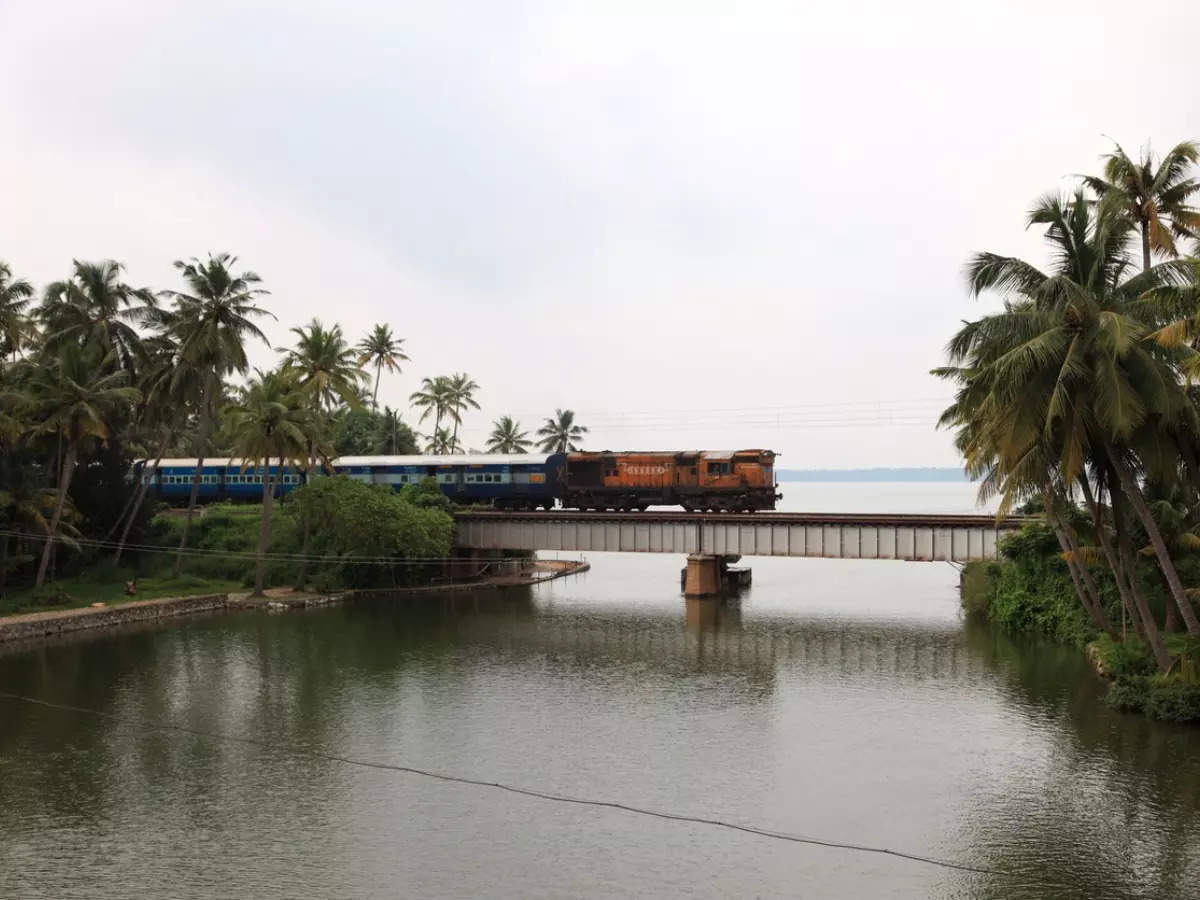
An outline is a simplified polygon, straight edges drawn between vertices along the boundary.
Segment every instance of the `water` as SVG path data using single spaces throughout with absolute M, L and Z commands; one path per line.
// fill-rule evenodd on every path
M 0 653 L 0 690 L 101 711 L 111 719 L 0 699 L 0 897 L 618 897 L 1195 897 L 1200 870 L 1200 731 L 1112 713 L 1075 650 L 1015 641 L 960 620 L 951 566 L 892 562 L 753 559 L 754 586 L 740 604 L 686 604 L 678 594 L 679 557 L 594 554 L 592 572 L 527 591 L 368 602 L 299 614 L 217 616 Z M 715 828 L 545 801 L 289 752 L 288 747 L 376 763 L 398 764 L 925 855 L 1017 873 L 1017 877 L 972 874 L 879 855 L 776 841 Z M 972 493 L 967 485 L 787 485 L 789 508 L 968 512 Z M 161 723 L 253 739 L 267 746 L 151 727 Z

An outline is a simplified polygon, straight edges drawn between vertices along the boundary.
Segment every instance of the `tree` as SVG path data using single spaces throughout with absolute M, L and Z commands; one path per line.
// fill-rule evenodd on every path
M 242 459 L 243 469 L 248 465 L 264 470 L 263 503 L 255 573 L 254 596 L 263 596 L 265 571 L 265 556 L 270 536 L 270 520 L 277 481 L 273 482 L 271 472 L 272 460 L 278 461 L 278 474 L 282 475 L 284 467 L 290 462 L 297 465 L 307 454 L 311 438 L 312 421 L 306 396 L 297 388 L 295 379 L 282 372 L 260 373 L 247 387 L 242 402 L 226 407 L 225 414 L 235 451 Z
M 147 361 L 139 387 L 142 397 L 139 406 L 139 424 L 146 430 L 147 455 L 153 457 L 153 463 L 148 459 L 138 471 L 138 483 L 131 496 L 131 502 L 118 521 L 122 529 L 114 556 L 114 564 L 119 563 L 130 532 L 140 513 L 153 476 L 172 442 L 182 428 L 186 416 L 181 416 L 201 393 L 204 374 L 187 361 L 179 359 L 177 346 L 167 334 L 146 343 L 149 349 Z
M 175 314 L 171 329 L 179 344 L 179 380 L 187 379 L 196 385 L 195 409 L 199 423 L 198 460 L 175 564 L 175 575 L 179 575 L 196 502 L 208 440 L 216 421 L 213 399 L 220 392 L 222 376 L 235 372 L 243 375 L 249 367 L 245 346 L 247 338 L 258 338 L 269 345 L 265 335 L 252 320 L 271 314 L 255 305 L 257 298 L 268 292 L 256 286 L 262 281 L 257 274 L 247 271 L 236 275 L 232 272 L 238 258 L 222 252 L 204 262 L 195 259 L 174 262 L 190 292 L 165 292 L 165 296 L 174 300 Z
M 402 350 L 403 339 L 394 337 L 389 326 L 381 323 L 375 325 L 372 331 L 358 343 L 359 356 L 358 361 L 359 366 L 373 365 L 376 371 L 375 383 L 371 397 L 373 409 L 378 409 L 377 398 L 381 374 L 384 367 L 392 374 L 401 372 L 400 361 L 408 361 L 409 357 Z
M 1171 257 L 1179 256 L 1176 241 L 1181 238 L 1197 239 L 1200 234 L 1200 210 L 1187 202 L 1200 188 L 1200 181 L 1189 175 L 1189 169 L 1200 160 L 1200 145 L 1189 141 L 1178 144 L 1157 163 L 1149 145 L 1144 148 L 1138 161 L 1131 160 L 1120 145 L 1114 143 L 1114 150 L 1103 157 L 1103 177 L 1085 176 L 1083 181 L 1098 197 L 1114 199 L 1121 206 L 1140 232 L 1143 269 L 1150 269 L 1152 252 Z
M 81 443 L 91 438 L 106 440 L 110 430 L 105 419 L 119 408 L 136 402 L 140 392 L 125 384 L 128 376 L 122 371 L 103 374 L 95 353 L 88 353 L 78 346 L 66 344 L 58 357 L 36 368 L 32 381 L 33 393 L 38 405 L 37 423 L 32 430 L 36 434 L 51 434 L 61 437 L 65 444 L 58 480 L 55 504 L 35 583 L 38 588 L 43 584 Z
M 446 429 L 436 429 L 431 435 L 427 436 L 426 453 L 437 455 L 449 455 L 462 452 L 462 447 L 452 433 Z
M 1197 414 L 1178 377 L 1191 351 L 1150 340 L 1145 293 L 1180 278 L 1181 267 L 1167 262 L 1129 278 L 1127 250 L 1134 226 L 1114 196 L 1089 204 L 1081 191 L 1071 198 L 1045 197 L 1030 212 L 1029 225 L 1042 225 L 1055 254 L 1056 269 L 1047 275 L 1022 260 L 989 253 L 978 254 L 967 267 L 971 294 L 994 290 L 1007 297 L 1003 312 L 966 323 L 947 347 L 952 365 L 934 373 L 959 383 L 956 401 L 944 414 L 941 422 L 958 428 L 957 442 L 971 473 L 984 478 L 982 494 L 1001 493 L 1003 511 L 1020 498 L 1041 495 L 1084 604 L 1095 621 L 1098 600 L 1066 514 L 1076 484 L 1089 477 L 1112 493 L 1114 510 L 1132 507 L 1152 540 L 1160 568 L 1183 615 L 1195 620 L 1173 562 L 1146 507 L 1134 466 L 1153 469 L 1153 458 L 1137 454 L 1147 429 L 1164 429 L 1169 422 L 1190 430 Z M 1114 559 L 1116 578 L 1128 577 Z M 1144 622 L 1149 636 L 1155 628 L 1152 619 Z
M 468 408 L 481 409 L 478 403 L 474 398 L 474 393 L 479 389 L 479 385 L 465 373 L 456 373 L 447 379 L 449 402 L 448 412 L 454 422 L 452 438 L 452 445 L 458 445 L 457 432 L 462 420 L 462 413 Z
M 285 354 L 284 369 L 296 376 L 298 388 L 312 399 L 314 408 L 331 410 L 340 402 L 353 406 L 358 404 L 358 387 L 366 377 L 356 363 L 356 351 L 347 345 L 339 324 L 327 329 L 319 320 L 314 318 L 309 325 L 290 329 L 297 339 L 295 347 L 279 351 Z
M 385 406 L 383 412 L 375 414 L 376 430 L 374 436 L 373 453 L 388 455 L 415 455 L 419 453 L 416 434 L 408 425 L 401 420 L 397 411 Z
M 72 278 L 47 285 L 38 314 L 45 327 L 45 348 L 52 353 L 67 342 L 96 349 L 104 364 L 121 368 L 132 374 L 143 357 L 142 337 L 136 327 L 154 322 L 157 314 L 157 300 L 149 290 L 132 288 L 121 280 L 122 265 L 113 261 L 91 263 L 74 260 Z
M 489 453 L 513 454 L 521 454 L 526 453 L 533 442 L 527 436 L 527 432 L 521 430 L 519 423 L 508 416 L 504 416 L 494 422 L 492 431 L 488 439 L 487 446 Z
M 435 434 L 441 429 L 440 422 L 450 408 L 452 398 L 452 391 L 449 380 L 444 375 L 435 378 L 423 377 L 421 388 L 409 396 L 413 405 L 423 410 L 418 422 L 423 422 L 432 412 L 435 418 L 434 429 Z
M 26 312 L 31 303 L 34 291 L 29 282 L 23 279 L 12 279 L 12 269 L 4 262 L 0 260 L 0 360 L 11 355 L 13 359 L 33 334 L 33 324 Z
M 569 409 L 556 409 L 554 418 L 547 418 L 543 427 L 538 430 L 537 434 L 541 439 L 539 446 L 546 453 L 559 453 L 579 450 L 577 444 L 588 429 L 575 423 L 575 412 Z

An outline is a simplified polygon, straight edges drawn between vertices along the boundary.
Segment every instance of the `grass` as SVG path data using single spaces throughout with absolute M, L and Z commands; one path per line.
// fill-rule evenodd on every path
M 242 582 L 233 580 L 204 578 L 185 574 L 178 578 L 166 577 L 138 577 L 136 584 L 136 594 L 128 597 L 124 592 L 125 580 L 134 577 L 132 572 L 109 570 L 103 573 L 89 571 L 73 577 L 61 579 L 40 589 L 30 588 L 8 594 L 0 604 L 0 615 L 61 610 L 84 607 L 99 601 L 112 606 L 134 601 L 179 596 L 235 592 L 242 589 Z

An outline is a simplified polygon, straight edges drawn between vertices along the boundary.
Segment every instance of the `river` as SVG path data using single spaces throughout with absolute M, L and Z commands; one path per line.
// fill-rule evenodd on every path
M 0 652 L 0 691 L 103 713 L 99 715 L 0 698 L 0 898 L 651 897 L 959 898 L 1110 897 L 1195 898 L 1200 884 L 1200 730 L 1112 713 L 1077 650 L 1010 638 L 961 619 L 952 566 L 881 561 L 750 559 L 755 581 L 739 603 L 685 603 L 679 593 L 680 557 L 591 554 L 591 572 L 528 590 L 372 600 L 304 613 L 213 616 Z M 788 484 L 787 509 L 970 512 L 973 488 L 959 484 Z M 557 802 L 372 766 L 409 767 L 929 857 L 991 872 L 973 872 L 876 853 L 777 840 L 718 827 Z

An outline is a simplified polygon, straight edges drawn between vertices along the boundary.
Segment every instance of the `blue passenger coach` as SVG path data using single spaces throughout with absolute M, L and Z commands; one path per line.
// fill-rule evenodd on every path
M 333 473 L 373 484 L 385 484 L 397 489 L 433 477 L 445 495 L 462 504 L 481 503 L 504 509 L 550 509 L 566 489 L 566 454 L 532 455 L 383 456 L 339 457 L 330 464 Z M 261 500 L 266 472 L 263 466 L 247 466 L 239 459 L 203 459 L 198 497 L 203 502 L 224 499 Z M 150 462 L 142 474 L 157 495 L 172 503 L 187 503 L 198 461 L 194 459 L 163 459 L 156 468 Z M 292 467 L 285 467 L 281 478 L 277 462 L 269 468 L 278 496 L 285 495 L 303 483 L 304 475 Z M 321 475 L 329 474 L 329 469 L 322 469 Z

